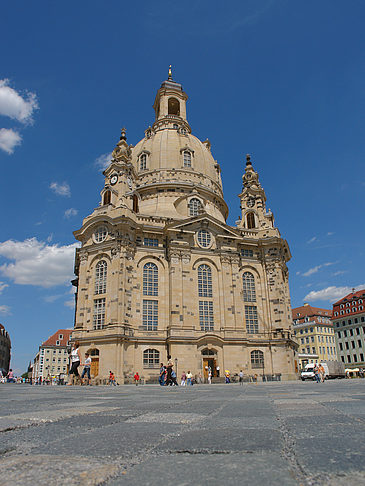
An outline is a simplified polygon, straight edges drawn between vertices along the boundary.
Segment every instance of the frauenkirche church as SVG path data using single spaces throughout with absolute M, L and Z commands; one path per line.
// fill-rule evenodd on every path
M 127 144 L 124 128 L 112 155 L 112 161 L 104 172 L 105 178 L 100 204 L 73 235 L 83 244 L 76 252 L 75 266 L 77 293 L 75 324 L 72 339 L 79 341 L 82 354 L 87 351 L 92 355 L 92 375 L 102 381 L 112 369 L 120 383 L 129 382 L 136 370 L 147 381 L 157 381 L 160 365 L 170 353 L 179 376 L 182 371 L 205 375 L 209 365 L 215 376 L 217 367 L 235 374 L 241 370 L 247 375 L 281 375 L 283 379 L 295 378 L 297 345 L 292 339 L 290 301 L 287 262 L 291 257 L 288 245 L 275 226 L 273 214 L 266 210 L 266 196 L 248 155 L 240 200 L 242 214 L 235 227 L 227 225 L 228 208 L 223 197 L 220 165 L 213 157 L 209 140 L 202 142 L 192 134 L 186 113 L 187 96 L 179 83 L 173 81 L 170 70 L 168 80 L 162 83 L 154 101 L 155 121 L 145 132 L 144 138 L 135 146 Z

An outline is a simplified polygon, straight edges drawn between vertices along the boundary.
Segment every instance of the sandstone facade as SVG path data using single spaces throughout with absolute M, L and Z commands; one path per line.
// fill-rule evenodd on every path
M 180 84 L 173 81 L 170 74 L 157 93 L 154 105 L 156 122 L 145 131 L 145 137 L 134 147 L 128 144 L 123 130 L 109 166 L 104 172 L 105 182 L 101 194 L 100 206 L 84 219 L 82 227 L 73 234 L 83 245 L 76 253 L 75 266 L 77 293 L 77 305 L 72 339 L 80 341 L 82 353 L 89 351 L 93 359 L 92 374 L 102 380 L 112 369 L 120 383 L 127 382 L 136 370 L 147 380 L 157 380 L 160 362 L 166 362 L 167 354 L 171 354 L 179 375 L 183 370 L 204 375 L 208 366 L 236 373 L 242 369 L 246 374 L 281 374 L 283 378 L 295 378 L 297 345 L 291 335 L 291 312 L 286 261 L 290 259 L 290 249 L 275 226 L 272 213 L 266 210 L 266 196 L 248 155 L 240 197 L 242 214 L 235 227 L 227 225 L 228 209 L 223 197 L 220 165 L 212 157 L 210 140 L 202 142 L 192 134 L 186 116 L 187 97 Z

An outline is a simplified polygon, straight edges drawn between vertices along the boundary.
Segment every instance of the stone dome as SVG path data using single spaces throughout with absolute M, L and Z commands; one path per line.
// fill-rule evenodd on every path
M 139 142 L 132 150 L 132 162 L 138 175 L 142 178 L 144 173 L 151 171 L 170 170 L 182 169 L 186 175 L 181 175 L 178 179 L 191 182 L 194 173 L 202 174 L 218 185 L 222 191 L 222 188 L 218 165 L 209 150 L 210 146 L 209 142 L 202 143 L 198 138 L 193 135 L 188 133 L 182 134 L 181 129 L 171 128 L 173 127 L 159 130 L 148 138 L 146 137 Z M 184 161 L 184 152 L 190 153 L 190 159 L 191 167 L 187 167 Z M 146 164 L 145 167 L 140 163 L 142 155 L 145 155 Z M 206 185 L 210 188 L 212 184 L 207 180 Z

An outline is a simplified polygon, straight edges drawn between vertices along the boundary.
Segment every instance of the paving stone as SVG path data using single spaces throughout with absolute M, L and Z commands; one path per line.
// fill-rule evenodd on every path
M 279 454 L 271 453 L 236 454 L 215 454 L 211 455 L 199 454 L 173 454 L 166 456 L 152 457 L 142 464 L 137 465 L 115 479 L 108 481 L 108 486 L 131 486 L 135 485 L 158 486 L 162 484 L 178 486 L 195 485 L 224 486 L 240 486 L 244 485 L 257 486 L 279 484 L 283 486 L 297 486 L 298 484 L 284 461 Z
M 237 385 L 204 385 L 187 388 L 162 388 L 158 386 L 82 387 L 43 387 L 16 385 L 0 385 L 0 424 L 9 431 L 0 433 L 0 485 L 58 484 L 97 484 L 109 486 L 118 484 L 139 485 L 173 484 L 178 485 L 248 485 L 357 486 L 365 484 L 365 440 L 365 380 L 338 380 L 319 385 L 309 382 L 272 383 Z
M 254 429 L 222 428 L 218 429 L 214 428 L 212 429 L 204 429 L 192 430 L 182 433 L 177 437 L 166 441 L 161 447 L 162 450 L 177 451 L 189 451 L 193 452 L 200 451 L 215 451 L 213 452 L 240 451 L 244 452 L 251 451 L 265 451 L 280 447 L 280 434 L 277 430 L 267 429 L 261 430 L 256 428 Z
M 37 456 L 26 456 L 22 457 L 18 456 L 7 457 L 0 462 L 0 481 L 1 486 L 25 486 L 43 484 L 55 484 L 58 486 L 69 486 L 70 484 L 78 486 L 95 486 L 100 484 L 116 474 L 118 470 L 117 465 L 112 464 L 101 461 L 98 463 L 92 463 L 87 459 L 81 457 L 49 455 L 39 455 Z

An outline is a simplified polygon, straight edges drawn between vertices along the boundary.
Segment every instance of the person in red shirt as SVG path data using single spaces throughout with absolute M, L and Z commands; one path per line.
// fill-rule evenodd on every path
M 140 379 L 140 377 L 137 371 L 134 376 L 134 378 L 136 386 L 137 386 Z

